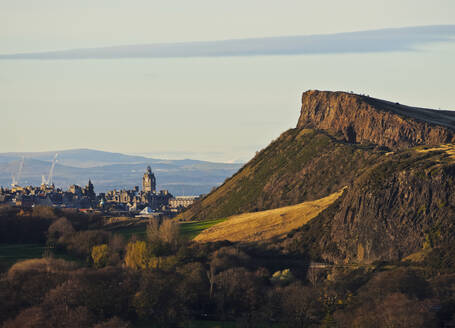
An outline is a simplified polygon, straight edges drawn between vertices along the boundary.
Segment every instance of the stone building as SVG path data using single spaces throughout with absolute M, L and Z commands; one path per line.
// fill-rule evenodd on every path
M 94 187 L 90 179 L 89 179 L 88 183 L 84 189 L 83 190 L 83 195 L 87 196 L 90 200 L 95 200 L 96 198 L 96 193 L 94 191 Z
M 169 206 L 172 208 L 186 208 L 192 205 L 197 198 L 198 200 L 198 196 L 176 196 L 175 198 L 171 198 L 169 201 Z
M 144 174 L 142 180 L 142 191 L 146 193 L 151 193 L 156 191 L 156 179 L 154 174 L 152 173 L 150 165 L 149 167 L 148 165 L 147 170 Z

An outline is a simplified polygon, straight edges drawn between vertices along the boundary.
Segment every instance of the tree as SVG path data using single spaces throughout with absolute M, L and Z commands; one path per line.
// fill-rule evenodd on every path
M 155 241 L 160 240 L 160 224 L 158 219 L 152 218 L 147 226 L 146 232 L 147 234 L 147 238 L 150 242 L 154 242 Z
M 51 242 L 56 242 L 60 237 L 68 235 L 73 234 L 75 231 L 74 227 L 68 219 L 64 217 L 62 217 L 50 225 L 48 231 L 48 241 Z
M 107 263 L 109 255 L 109 250 L 107 244 L 102 244 L 100 245 L 94 246 L 92 249 L 91 256 L 95 267 L 97 268 L 104 267 Z
M 124 256 L 125 246 L 126 246 L 124 237 L 122 235 L 118 234 L 113 234 L 110 239 L 109 242 L 108 246 L 109 250 L 109 255 L 108 264 L 111 265 L 115 265 L 119 264 Z
M 130 302 L 132 297 L 137 290 L 137 283 L 134 278 L 135 274 L 118 267 L 107 267 L 99 269 L 84 268 L 73 272 L 68 280 L 48 292 L 42 304 L 43 307 L 51 309 L 62 306 L 68 310 L 84 307 L 99 320 L 103 320 L 117 316 L 126 319 L 131 313 Z
M 177 222 L 170 220 L 165 220 L 161 225 L 157 219 L 152 219 L 147 227 L 147 237 L 151 244 L 158 244 L 163 243 L 167 245 L 173 252 L 177 251 L 183 240 L 180 235 L 179 227 Z
M 214 297 L 217 303 L 217 307 L 220 314 L 223 319 L 232 319 L 237 318 L 242 315 L 250 315 L 258 310 L 264 302 L 264 290 L 263 281 L 253 273 L 242 267 L 235 267 L 218 273 L 215 277 L 215 292 Z
M 168 244 L 173 251 L 177 250 L 179 246 L 181 241 L 180 230 L 178 225 L 179 224 L 174 221 L 170 220 L 165 220 L 160 226 L 160 237 L 163 242 Z
M 175 327 L 177 323 L 182 320 L 185 312 L 180 298 L 176 291 L 179 285 L 180 278 L 172 273 L 155 272 L 144 272 L 137 293 L 133 296 L 132 304 L 138 315 L 141 318 L 149 320 L 158 327 L 164 327 L 168 326 Z
M 53 219 L 57 218 L 57 217 L 53 208 L 48 206 L 35 206 L 32 211 L 32 216 L 37 217 Z
M 145 269 L 149 266 L 152 255 L 149 247 L 145 241 L 137 241 L 128 243 L 125 258 L 125 265 L 130 268 L 137 270 L 138 269 Z
M 281 289 L 281 301 L 283 320 L 293 327 L 306 327 L 316 323 L 322 317 L 322 304 L 318 301 L 319 298 L 315 290 L 304 286 L 299 283 L 295 283 Z
M 9 320 L 4 323 L 3 327 L 8 328 L 35 328 L 58 327 L 78 328 L 83 327 L 91 327 L 94 321 L 93 317 L 87 309 L 83 307 L 79 307 L 72 309 L 67 309 L 62 305 L 51 308 L 35 307 L 31 307 L 23 311 L 13 320 Z

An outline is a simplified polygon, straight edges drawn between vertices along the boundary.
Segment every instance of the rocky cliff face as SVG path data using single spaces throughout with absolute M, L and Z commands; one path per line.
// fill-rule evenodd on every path
M 455 164 L 452 158 L 443 152 L 418 153 L 412 150 L 384 159 L 359 178 L 344 195 L 334 214 L 325 217 L 326 222 L 330 228 L 322 233 L 320 244 L 322 257 L 332 262 L 373 262 L 379 260 L 393 260 L 400 259 L 425 248 L 435 247 L 453 240 L 455 229 Z
M 448 111 L 439 111 L 405 106 L 369 97 L 341 92 L 311 91 L 303 92 L 301 114 L 296 128 L 312 128 L 324 130 L 334 135 L 341 136 L 349 143 L 369 143 L 395 150 L 402 149 L 424 144 L 433 145 L 455 141 L 455 113 Z
M 309 253 L 314 258 L 335 263 L 369 263 L 386 260 L 400 260 L 412 254 L 423 250 L 451 244 L 455 241 L 455 156 L 455 146 L 442 150 L 422 151 L 418 148 L 409 150 L 392 155 L 386 155 L 366 171 L 352 184 L 347 188 L 341 198 L 309 223 L 291 234 L 282 244 L 286 251 L 301 253 Z

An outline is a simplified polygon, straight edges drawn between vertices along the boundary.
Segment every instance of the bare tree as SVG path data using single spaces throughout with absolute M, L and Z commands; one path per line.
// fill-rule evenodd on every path
M 216 265 L 212 262 L 211 261 L 210 266 L 209 270 L 206 271 L 208 280 L 209 280 L 210 288 L 209 295 L 210 299 L 212 298 L 213 294 L 213 290 L 215 281 Z
M 147 237 L 150 242 L 154 242 L 159 240 L 160 238 L 160 224 L 158 219 L 154 218 L 152 218 L 147 226 L 147 231 L 146 229 L 147 235 Z
M 316 285 L 318 281 L 318 273 L 316 268 L 315 268 L 311 263 L 307 273 L 307 277 L 310 282 L 314 288 Z

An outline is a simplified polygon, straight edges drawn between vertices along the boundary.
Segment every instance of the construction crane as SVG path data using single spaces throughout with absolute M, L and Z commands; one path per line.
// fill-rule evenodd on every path
M 11 186 L 13 187 L 18 186 L 22 173 L 23 168 L 24 164 L 25 158 L 26 157 L 22 156 L 17 173 L 15 173 L 17 174 L 12 176 L 12 182 Z
M 58 153 L 57 152 L 54 156 L 52 163 L 47 179 L 46 179 L 44 175 L 42 175 L 42 185 L 49 186 L 51 186 L 53 182 L 53 178 L 54 170 L 57 160 Z

